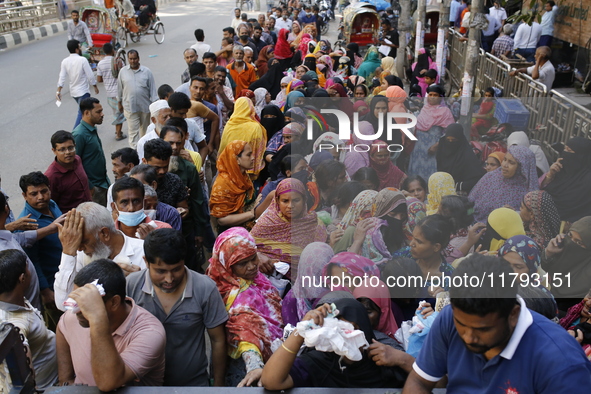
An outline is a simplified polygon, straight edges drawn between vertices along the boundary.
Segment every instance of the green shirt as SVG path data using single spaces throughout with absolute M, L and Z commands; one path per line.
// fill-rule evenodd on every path
M 82 160 L 83 166 L 88 178 L 91 188 L 95 187 L 108 188 L 110 184 L 107 174 L 106 161 L 101 141 L 98 135 L 97 128 L 90 125 L 83 120 L 80 123 L 73 131 L 73 135 L 76 146 L 76 152 Z

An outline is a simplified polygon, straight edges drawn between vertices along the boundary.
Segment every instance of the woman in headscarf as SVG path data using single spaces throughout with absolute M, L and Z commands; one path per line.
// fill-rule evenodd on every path
M 273 343 L 281 340 L 283 333 L 281 311 L 281 300 L 277 290 L 264 274 L 259 271 L 257 249 L 253 237 L 243 228 L 232 228 L 217 236 L 207 274 L 216 284 L 228 311 L 229 319 L 226 323 L 228 353 L 232 359 L 226 380 L 229 385 L 236 386 L 251 379 L 257 381 L 260 377 L 261 369 L 271 356 Z
M 488 217 L 486 230 L 480 240 L 481 250 L 486 250 L 490 252 L 497 252 L 503 245 L 506 240 L 517 235 L 525 235 L 525 231 L 522 220 L 517 212 L 508 208 L 503 207 L 493 210 Z
M 288 36 L 287 40 L 289 43 L 293 43 L 301 32 L 302 31 L 300 23 L 297 21 L 293 21 L 291 31 Z M 294 47 L 298 45 L 296 44 L 295 43 Z
M 339 224 L 338 228 L 344 231 L 351 227 L 355 227 L 362 220 L 373 216 L 375 200 L 378 192 L 371 190 L 365 190 L 357 195 L 353 201 Z
M 330 152 L 336 160 L 343 162 L 346 153 L 344 149 L 345 145 L 344 141 L 340 140 L 338 134 L 331 132 L 327 132 L 320 135 L 316 140 L 313 145 L 313 152 L 315 153 L 320 150 Z M 328 148 L 330 144 L 333 148 Z
M 394 76 L 398 76 L 396 68 L 395 59 L 389 56 L 388 56 L 381 58 L 381 67 L 384 73 L 385 72 L 387 71 L 390 75 Z
M 303 92 L 298 90 L 296 90 L 291 92 L 287 95 L 286 102 L 284 106 L 284 112 L 286 112 L 290 109 L 296 106 L 299 101 L 300 103 L 305 96 Z
M 219 148 L 220 155 L 231 141 L 240 140 L 247 142 L 252 149 L 254 161 L 254 166 L 248 172 L 256 177 L 265 166 L 263 157 L 266 145 L 267 137 L 267 132 L 255 118 L 256 112 L 253 104 L 251 100 L 245 97 L 241 97 L 236 100 L 233 113 L 226 125 L 223 132 Z
M 330 289 L 310 283 L 314 280 L 318 281 L 321 277 L 322 271 L 334 255 L 333 249 L 327 244 L 323 242 L 314 242 L 307 245 L 303 250 L 300 257 L 297 273 L 291 273 L 294 274 L 293 286 L 283 299 L 282 306 L 282 315 L 284 324 L 291 324 L 295 326 L 305 315 L 309 311 L 313 309 L 317 301 L 325 294 L 329 292 Z
M 385 283 L 380 280 L 377 286 L 371 286 L 368 284 L 358 287 L 354 290 L 353 295 L 361 304 L 363 304 L 368 312 L 368 316 L 376 337 L 380 336 L 384 334 L 390 338 L 395 339 L 395 333 L 399 329 L 391 309 L 391 302 L 389 290 Z
M 529 237 L 524 235 L 517 235 L 507 239 L 498 252 L 498 256 L 504 259 L 510 264 L 513 271 L 519 275 L 524 274 L 530 276 L 539 272 L 541 267 L 541 249 L 535 241 Z
M 486 134 L 493 124 L 496 105 L 494 98 L 495 93 L 494 88 L 490 87 L 485 90 L 483 99 L 477 113 L 473 114 L 471 125 L 471 129 L 470 136 L 472 140 L 479 140 L 482 135 Z
M 551 240 L 542 256 L 542 267 L 550 276 L 555 275 L 563 279 L 561 284 L 557 281 L 550 281 L 552 293 L 556 298 L 559 309 L 563 311 L 580 301 L 588 292 L 591 281 L 591 216 L 580 219 L 572 224 L 567 234 L 561 234 Z M 567 280 L 565 275 L 569 275 Z
M 407 98 L 407 94 L 401 87 L 397 86 L 391 86 L 387 88 L 385 96 L 388 98 L 389 104 L 389 108 L 388 112 L 393 113 L 406 113 L 408 112 L 404 104 Z M 405 145 L 406 141 L 406 136 L 402 131 L 398 130 L 393 133 L 392 140 L 388 141 L 392 144 L 398 144 Z M 397 124 L 407 124 L 411 119 L 404 117 L 396 117 L 395 120 Z
M 232 227 L 241 225 L 247 228 L 252 228 L 254 219 L 262 214 L 271 201 L 262 202 L 256 210 L 254 206 L 256 195 L 251 179 L 247 172 L 253 165 L 251 145 L 243 141 L 231 141 L 219 155 L 217 163 L 218 174 L 213 185 L 210 200 L 211 216 L 217 218 L 218 233 Z
M 332 248 L 337 252 L 345 250 L 362 255 L 377 264 L 381 264 L 392 258 L 402 248 L 406 245 L 406 239 L 404 233 L 404 226 L 408 216 L 406 200 L 403 194 L 391 188 L 387 188 L 380 191 L 375 197 L 370 217 L 358 220 L 356 225 L 348 227 L 340 241 Z M 343 219 L 348 219 L 347 213 Z
M 437 63 L 433 62 L 431 58 L 430 51 L 425 48 L 421 48 L 418 55 L 417 60 L 411 67 L 412 72 L 411 81 L 411 85 L 419 85 L 423 93 L 428 86 L 424 80 L 424 74 L 430 69 L 437 69 Z M 436 83 L 438 83 L 438 78 L 437 76 Z
M 261 381 L 266 390 L 283 390 L 295 387 L 369 388 L 400 387 L 404 384 L 406 373 L 399 367 L 378 366 L 363 350 L 361 360 L 357 361 L 349 360 L 342 360 L 341 356 L 331 352 L 323 352 L 312 349 L 307 349 L 297 357 L 297 353 L 304 341 L 302 337 L 292 333 L 265 366 Z M 365 307 L 356 300 L 343 298 L 333 301 L 339 313 L 337 317 L 352 323 L 362 331 L 368 344 L 372 344 L 375 337 Z M 307 313 L 303 321 L 310 320 L 319 326 L 331 310 L 331 305 L 324 304 L 318 308 Z M 401 352 L 400 357 L 406 363 L 412 364 L 412 357 Z
M 426 207 L 427 211 L 427 215 L 437 214 L 438 212 L 440 204 L 443 197 L 449 195 L 456 195 L 454 178 L 450 174 L 443 172 L 437 172 L 432 174 L 428 181 L 428 187 L 429 193 L 427 197 L 427 203 Z
M 475 154 L 471 146 L 465 137 L 462 125 L 457 123 L 453 123 L 446 128 L 445 135 L 440 138 L 436 156 L 437 162 L 437 171 L 449 173 L 453 178 L 456 183 L 456 192 L 467 195 L 486 172 L 482 167 L 479 159 Z
M 275 98 L 281 90 L 280 80 L 283 76 L 283 71 L 282 66 L 276 58 L 271 58 L 268 63 L 268 71 L 260 78 L 252 83 L 248 88 L 254 91 L 258 88 L 264 88 L 271 94 L 271 98 Z
M 406 177 L 405 173 L 392 163 L 388 149 L 389 144 L 380 140 L 375 140 L 371 145 L 369 155 L 370 167 L 376 171 L 380 180 L 380 189 L 391 187 L 398 189 Z
M 425 204 L 416 198 L 412 197 L 406 197 L 407 203 L 407 208 L 408 218 L 406 223 L 404 226 L 404 231 L 406 239 L 409 244 L 412 239 L 412 233 L 416 224 L 426 216 L 426 209 Z
M 370 166 L 370 162 L 369 153 L 362 150 L 358 151 L 354 149 L 349 150 L 351 151 L 347 151 L 343 162 L 345 165 L 347 170 L 347 174 L 351 177 L 361 168 Z M 361 121 L 358 126 L 361 134 L 366 136 L 373 135 L 374 131 L 372 125 L 366 121 Z M 358 137 L 355 132 L 351 134 L 352 144 L 353 147 L 361 144 L 369 145 L 373 144 L 374 140 L 363 140 Z
M 349 43 L 346 48 L 347 48 L 346 54 L 349 58 L 351 62 L 351 66 L 355 68 L 356 69 L 360 68 L 359 67 L 363 62 L 363 57 L 360 55 L 359 50 L 359 45 L 356 43 Z
M 293 52 L 291 46 L 287 40 L 289 33 L 289 29 L 281 29 L 277 35 L 277 41 L 275 45 L 274 56 L 277 60 L 278 59 L 283 69 L 287 69 L 291 62 L 293 56 Z
M 583 137 L 573 137 L 567 143 L 557 162 L 552 165 L 549 172 L 545 176 L 541 188 L 547 191 L 552 197 L 555 203 L 562 221 L 574 222 L 585 216 L 591 216 L 591 140 Z
M 578 299 L 574 302 L 575 304 L 568 308 L 565 316 L 559 320 L 559 324 L 571 335 L 576 338 L 581 333 L 583 333 L 584 337 L 589 335 L 588 331 L 589 324 L 591 324 L 591 289 L 580 302 Z M 587 358 L 587 359 L 591 361 L 591 346 L 587 341 L 583 341 L 581 344 Z M 582 329 L 584 326 L 585 330 Z
M 556 237 L 560 231 L 560 218 L 555 204 L 550 195 L 546 191 L 538 190 L 526 194 L 521 205 L 520 215 L 526 227 L 526 234 L 537 242 L 541 248 L 545 248 L 552 238 Z
M 304 127 L 300 124 L 296 122 L 292 122 L 284 126 L 282 130 L 278 132 L 270 139 L 265 152 L 265 159 L 267 162 L 271 162 L 272 158 L 283 145 L 291 143 L 297 141 L 300 137 L 304 131 Z
M 386 115 L 389 109 L 389 102 L 387 97 L 381 96 L 374 96 L 371 100 L 369 108 L 369 113 L 365 116 L 364 120 L 368 122 L 372 125 L 374 132 L 380 129 L 380 116 L 382 121 L 381 126 L 381 130 L 385 130 L 387 122 Z
M 254 104 L 254 100 L 255 98 L 254 93 L 255 92 L 249 89 L 242 89 L 238 94 L 236 98 L 237 99 L 243 97 L 249 98 L 249 99 L 253 100 L 253 104 Z
M 348 78 L 347 79 L 346 86 L 350 94 L 350 96 L 354 96 L 357 87 L 363 85 L 364 87 L 365 79 L 356 75 L 352 75 Z
M 333 104 L 339 109 L 344 112 L 348 114 L 353 114 L 353 104 L 349 98 L 346 91 L 339 78 L 330 78 L 326 81 L 325 88 L 327 92 L 331 98 Z
M 524 197 L 528 192 L 538 190 L 538 181 L 535 164 L 535 156 L 528 148 L 517 146 L 510 146 L 501 167 L 494 171 L 486 173 L 474 187 L 469 195 L 469 199 L 475 203 L 475 220 L 479 222 L 484 222 L 490 213 L 497 208 L 505 206 L 510 206 L 516 210 L 520 209 L 521 203 Z
M 309 34 L 302 31 L 298 36 L 291 44 L 295 49 L 296 47 L 296 52 L 299 52 L 301 60 L 302 58 L 303 60 L 310 51 L 310 42 L 313 41 L 313 37 Z
M 410 157 L 408 173 L 412 175 L 419 175 L 427 180 L 437 169 L 436 151 L 438 142 L 444 133 L 445 128 L 455 121 L 451 112 L 445 103 L 444 97 L 445 95 L 443 88 L 437 85 L 433 85 L 428 88 L 428 96 L 422 109 L 417 117 L 417 122 L 415 134 L 417 140 Z
M 303 109 L 298 107 L 293 107 L 288 110 L 285 111 L 285 119 L 286 123 L 289 123 L 296 122 L 304 126 L 306 125 L 306 115 Z
M 269 60 L 273 57 L 273 46 L 267 45 L 260 50 L 258 57 L 255 63 L 257 70 L 257 74 L 259 78 L 266 74 L 268 70 L 268 64 Z
M 474 251 L 474 247 L 480 239 L 482 232 L 486 225 L 482 223 L 477 223 L 472 225 L 474 221 L 473 210 L 474 205 L 466 196 L 447 195 L 442 198 L 437 213 L 452 220 L 453 230 L 448 246 L 444 249 L 444 255 L 448 263 L 452 263 L 456 260 L 466 256 Z
M 279 107 L 273 104 L 269 104 L 264 107 L 261 112 L 261 119 L 260 124 L 265 128 L 268 139 L 272 139 L 273 136 L 284 127 L 285 123 L 285 117 L 283 113 Z
M 517 145 L 527 147 L 535 154 L 536 160 L 536 165 L 538 170 L 538 174 L 541 175 L 548 172 L 550 168 L 548 161 L 545 154 L 543 150 L 539 145 L 535 145 L 531 144 L 529 139 L 526 133 L 522 131 L 516 131 L 511 133 L 507 139 L 507 146 Z
M 497 151 L 495 151 L 489 155 L 485 162 L 485 167 L 484 167 L 486 172 L 490 172 L 495 170 L 500 167 L 502 162 L 503 162 L 505 156 L 505 152 Z
M 368 50 L 365 56 L 363 63 L 359 66 L 357 75 L 366 79 L 367 80 L 371 80 L 375 72 L 376 68 L 381 66 L 381 63 L 379 53 L 375 46 L 371 46 Z
M 267 104 L 266 100 L 267 96 L 267 94 L 269 94 L 266 89 L 262 88 L 258 88 L 254 91 L 255 99 L 255 110 L 258 117 L 260 118 L 261 114 L 261 112 L 263 109 Z
M 322 272 L 322 277 L 339 277 L 348 276 L 352 278 L 359 277 L 379 277 L 380 273 L 378 266 L 369 259 L 358 254 L 349 252 L 342 252 L 334 255 L 329 262 L 324 268 Z M 341 283 L 341 286 L 333 286 L 331 291 L 347 291 L 352 294 L 355 289 L 354 283 Z
M 285 275 L 288 279 L 297 276 L 299 257 L 304 247 L 311 242 L 325 242 L 327 238 L 326 228 L 318 219 L 315 212 L 308 212 L 306 201 L 306 190 L 302 182 L 293 178 L 286 178 L 280 182 L 275 191 L 275 197 L 269 208 L 260 217 L 251 231 L 251 235 L 255 238 L 259 252 L 263 253 L 272 259 L 285 262 L 291 265 L 290 271 Z
M 317 72 L 317 66 L 316 68 L 317 63 L 316 58 L 312 53 L 308 53 L 304 58 L 304 62 L 303 65 L 307 67 L 310 71 Z
M 331 78 L 335 76 L 333 59 L 328 55 L 321 55 L 317 60 L 317 68 L 319 64 L 320 65 L 325 65 L 325 69 L 321 71 L 324 73 L 324 74 L 326 78 Z

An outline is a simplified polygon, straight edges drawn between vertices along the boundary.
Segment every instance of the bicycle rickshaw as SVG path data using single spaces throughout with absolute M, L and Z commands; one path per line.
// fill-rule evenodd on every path
M 358 2 L 345 8 L 343 18 L 343 34 L 345 42 L 345 46 L 350 43 L 357 43 L 362 51 L 365 51 L 369 46 L 378 44 L 380 26 L 378 13 L 375 6 L 367 3 Z
M 119 42 L 124 49 L 127 45 L 128 37 L 132 42 L 136 43 L 140 42 L 142 36 L 149 34 L 153 34 L 156 43 L 161 44 L 163 43 L 165 36 L 165 31 L 164 26 L 157 14 L 150 15 L 148 26 L 140 26 L 137 19 L 137 16 L 119 16 L 119 27 L 116 34 Z
M 96 64 L 105 57 L 103 46 L 107 43 L 111 43 L 116 50 L 114 58 L 114 63 L 117 69 L 123 68 L 126 62 L 125 52 L 118 43 L 116 33 L 118 24 L 116 16 L 107 9 L 100 7 L 85 7 L 80 10 L 81 20 L 86 23 L 91 34 L 93 42 L 93 46 L 88 48 L 89 60 L 91 64 Z

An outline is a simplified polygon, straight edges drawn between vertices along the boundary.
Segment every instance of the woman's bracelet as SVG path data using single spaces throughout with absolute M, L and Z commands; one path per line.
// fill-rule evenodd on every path
M 292 350 L 288 348 L 282 343 L 281 346 L 283 349 L 290 353 L 294 355 L 297 355 L 297 352 Z

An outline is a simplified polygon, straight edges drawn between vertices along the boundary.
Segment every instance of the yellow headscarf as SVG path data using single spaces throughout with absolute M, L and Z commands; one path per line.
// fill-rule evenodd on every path
M 225 125 L 219 149 L 219 156 L 228 144 L 235 140 L 240 140 L 249 143 L 253 150 L 253 155 L 255 159 L 254 168 L 247 173 L 258 175 L 260 171 L 264 168 L 263 156 L 266 147 L 267 133 L 264 127 L 254 119 L 255 109 L 252 100 L 246 97 L 241 97 L 236 100 L 233 114 Z
M 384 71 L 388 71 L 390 76 L 391 75 L 398 76 L 396 69 L 395 60 L 395 59 L 389 56 L 387 56 L 381 59 L 381 67 Z
M 427 206 L 427 215 L 436 214 L 438 210 L 443 197 L 449 195 L 456 195 L 455 183 L 453 177 L 449 173 L 441 172 L 436 172 L 430 176 L 428 183 L 428 190 L 429 190 Z
M 501 248 L 507 239 L 517 235 L 526 235 L 521 217 L 517 212 L 512 209 L 507 208 L 499 208 L 491 212 L 488 217 L 488 226 L 494 230 L 501 238 L 493 236 L 490 243 L 489 252 L 496 252 Z

